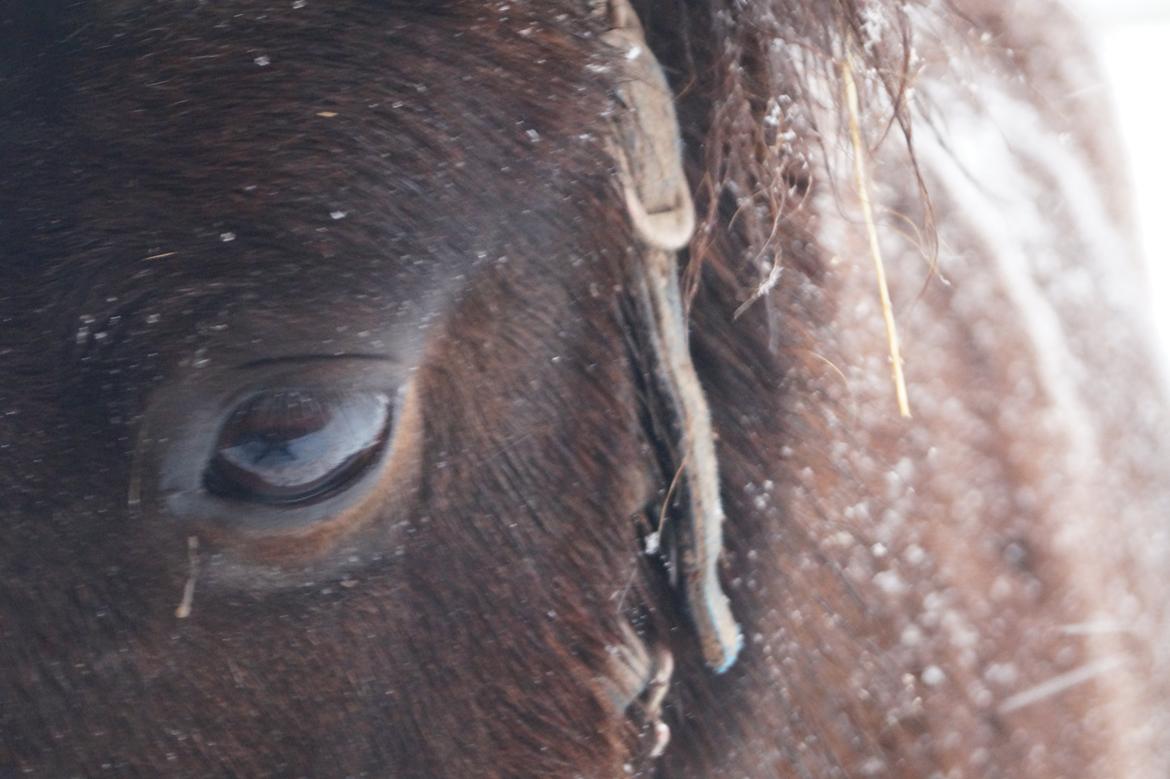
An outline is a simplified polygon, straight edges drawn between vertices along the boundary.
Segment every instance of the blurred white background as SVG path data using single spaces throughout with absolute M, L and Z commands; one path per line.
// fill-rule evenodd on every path
M 1106 70 L 1127 151 L 1137 210 L 1149 272 L 1151 295 L 1167 368 L 1166 375 L 1170 375 L 1170 0 L 1069 0 L 1086 20 L 1089 32 L 1095 38 L 1096 54 Z

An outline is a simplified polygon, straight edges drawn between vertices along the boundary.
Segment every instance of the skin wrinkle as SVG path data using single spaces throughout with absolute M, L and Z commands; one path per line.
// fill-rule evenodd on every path
M 608 142 L 619 72 L 592 1 L 488 4 L 468 0 L 316 2 L 130 0 L 0 7 L 0 471 L 0 714 L 0 774 L 157 776 L 642 777 L 1020 776 L 1165 777 L 1166 664 L 1158 665 L 1159 590 L 1140 579 L 1164 558 L 1132 554 L 1146 520 L 1165 516 L 1170 467 L 1131 444 L 1167 430 L 1158 392 L 1133 354 L 1081 347 L 1106 325 L 1133 332 L 1126 314 L 1069 305 L 1060 322 L 1090 365 L 1085 396 L 1126 398 L 1094 407 L 1111 457 L 1085 473 L 1065 471 L 1066 428 L 1036 386 L 1031 336 L 952 189 L 931 187 L 950 286 L 923 284 L 931 265 L 900 245 L 884 246 L 895 305 L 919 299 L 901 319 L 916 417 L 913 428 L 891 417 L 883 335 L 866 314 L 873 281 L 852 262 L 864 252 L 840 150 L 835 61 L 848 37 L 864 44 L 857 77 L 881 204 L 923 225 L 930 221 L 909 165 L 888 105 L 911 82 L 921 106 L 962 104 L 976 122 L 993 122 L 958 84 L 1004 93 L 1035 112 L 1041 141 L 1065 133 L 1111 209 L 1114 183 L 1098 105 L 1078 95 L 1075 36 L 1051 4 L 969 0 L 943 8 L 875 2 L 637 0 L 633 4 L 674 91 L 700 231 L 680 259 L 690 300 L 690 353 L 710 404 L 727 521 L 718 575 L 744 633 L 745 650 L 726 675 L 711 674 L 665 559 L 643 552 L 674 472 L 649 359 L 651 335 L 631 299 L 641 262 Z M 228 539 L 200 541 L 200 574 L 189 619 L 173 616 L 189 572 L 186 525 L 143 491 L 140 511 L 125 507 L 139 436 L 160 436 L 158 402 L 168 387 L 188 386 L 189 417 L 230 413 L 208 402 L 222 368 L 305 354 L 390 356 L 416 388 L 419 408 L 402 490 L 365 508 L 325 551 L 286 549 L 273 578 Z M 666 690 L 615 714 L 614 689 L 638 695 L 614 658 L 672 658 Z M 1055 224 L 1056 270 L 1112 267 L 1073 224 Z M 1130 633 L 1067 634 L 1100 612 L 1135 626 Z M 781 282 L 733 321 L 778 257 Z M 867 48 L 865 16 L 886 17 L 887 33 Z M 1071 516 L 1089 529 L 1090 541 L 1067 538 Z M 659 716 L 673 736 L 657 759 Z M 227 561 L 238 565 L 235 578 L 209 575 Z

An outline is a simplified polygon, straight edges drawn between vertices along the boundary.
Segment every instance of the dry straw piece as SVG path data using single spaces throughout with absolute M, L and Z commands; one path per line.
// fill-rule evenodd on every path
M 872 207 L 868 175 L 866 169 L 865 147 L 862 138 L 860 122 L 860 103 L 853 73 L 853 59 L 851 53 L 846 53 L 840 64 L 853 151 L 855 182 L 866 228 L 870 252 L 876 272 L 898 406 L 901 416 L 908 419 L 911 415 L 896 323 L 894 315 Z

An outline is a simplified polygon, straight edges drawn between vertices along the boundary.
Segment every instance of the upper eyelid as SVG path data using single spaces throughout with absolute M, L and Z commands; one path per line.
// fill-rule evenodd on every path
M 284 365 L 297 365 L 309 363 L 324 363 L 348 360 L 378 362 L 392 364 L 398 364 L 398 360 L 383 354 L 365 353 L 311 354 L 259 358 L 236 365 L 232 369 L 242 371 Z
M 357 354 L 306 354 L 254 359 L 246 362 L 224 367 L 214 376 L 209 376 L 206 385 L 209 396 L 217 397 L 221 412 L 226 413 L 258 392 L 279 387 L 324 391 L 334 389 L 384 391 L 392 395 L 408 378 L 406 367 L 400 360 L 383 355 Z

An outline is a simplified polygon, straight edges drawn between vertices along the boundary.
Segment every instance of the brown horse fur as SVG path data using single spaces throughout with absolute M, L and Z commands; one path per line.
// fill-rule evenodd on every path
M 1111 142 L 1076 33 L 1051 4 L 965 0 L 944 4 L 786 0 L 650 0 L 634 4 L 674 90 L 701 227 L 688 252 L 693 354 L 714 417 L 726 515 L 723 583 L 747 644 L 725 675 L 708 671 L 669 567 L 645 542 L 675 504 L 639 314 L 629 298 L 642 259 L 623 212 L 608 145 L 619 62 L 599 41 L 605 25 L 588 2 L 113 1 L 0 4 L 0 619 L 0 776 L 753 777 L 1166 776 L 1166 620 L 1155 575 L 1167 565 L 1167 421 L 1134 300 Z M 365 503 L 303 529 L 249 531 L 248 511 L 207 526 L 170 515 L 158 487 L 161 455 L 210 420 L 225 384 L 308 380 L 344 387 L 369 377 L 412 390 L 395 432 L 394 466 Z M 914 420 L 899 420 L 843 133 L 840 63 L 850 61 L 864 92 L 868 149 L 895 303 L 903 329 Z M 189 618 L 175 617 L 182 592 L 193 584 Z M 1017 221 L 988 218 L 987 203 L 1005 208 Z

